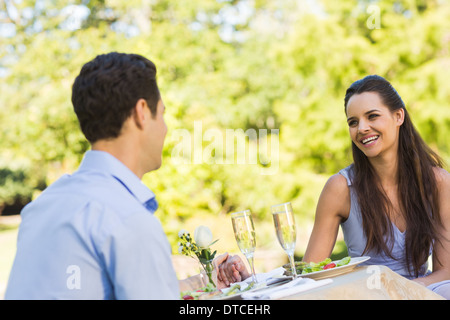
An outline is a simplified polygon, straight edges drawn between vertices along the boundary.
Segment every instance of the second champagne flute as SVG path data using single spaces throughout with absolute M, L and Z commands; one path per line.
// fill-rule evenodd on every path
M 240 250 L 246 257 L 251 268 L 252 276 L 252 280 L 257 283 L 254 267 L 254 258 L 253 258 L 256 245 L 256 240 L 254 226 L 250 210 L 243 210 L 245 211 L 236 212 L 231 214 L 233 228 L 236 240 Z
M 292 207 L 290 202 L 272 206 L 271 209 L 274 221 L 275 228 L 278 240 L 280 244 L 287 254 L 289 258 L 289 260 L 294 278 L 296 278 L 297 274 L 295 265 L 294 260 L 294 253 L 296 242 L 296 227 Z

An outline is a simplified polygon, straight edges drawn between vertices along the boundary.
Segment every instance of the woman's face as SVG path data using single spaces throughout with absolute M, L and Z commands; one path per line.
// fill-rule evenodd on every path
M 399 129 L 403 122 L 404 118 L 404 110 L 400 108 L 392 113 L 388 107 L 384 105 L 378 93 L 374 92 L 365 92 L 363 93 L 354 95 L 349 99 L 346 110 L 350 136 L 355 145 L 369 158 L 374 158 L 390 152 L 395 155 L 397 154 L 398 146 Z

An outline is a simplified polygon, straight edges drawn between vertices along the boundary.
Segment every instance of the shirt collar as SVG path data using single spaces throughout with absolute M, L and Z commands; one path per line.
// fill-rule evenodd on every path
M 120 161 L 112 155 L 104 151 L 92 150 L 88 150 L 85 154 L 79 168 L 79 171 L 89 170 L 90 171 L 94 170 L 111 175 L 124 185 L 129 192 L 150 211 L 155 211 L 156 209 L 154 205 L 150 207 L 147 204 L 155 201 L 155 195 L 133 172 Z

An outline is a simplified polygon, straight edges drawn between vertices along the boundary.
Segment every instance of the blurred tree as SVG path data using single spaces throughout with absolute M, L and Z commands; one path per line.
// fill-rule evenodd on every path
M 390 80 L 404 99 L 416 125 L 426 141 L 449 162 L 450 108 L 450 81 L 447 74 L 450 64 L 450 2 L 435 0 L 404 0 L 382 1 L 356 0 L 339 1 L 329 0 L 203 0 L 181 1 L 159 0 L 80 0 L 58 1 L 0 0 L 0 206 L 41 190 L 63 173 L 74 171 L 89 145 L 80 132 L 71 104 L 71 86 L 82 65 L 98 54 L 113 51 L 139 53 L 154 61 L 158 67 L 158 80 L 166 107 L 166 119 L 169 129 L 163 154 L 164 163 L 161 169 L 144 177 L 144 181 L 158 196 L 163 224 L 175 243 L 175 236 L 181 224 L 195 216 L 224 215 L 234 210 L 250 207 L 257 221 L 267 220 L 270 204 L 292 200 L 300 221 L 311 220 L 320 191 L 328 176 L 352 162 L 343 104 L 344 91 L 354 81 L 368 74 L 378 74 Z M 237 164 L 236 157 L 229 164 L 201 161 L 195 164 L 192 153 L 180 164 L 172 153 L 179 147 L 179 132 L 188 132 L 191 138 L 189 144 L 193 153 L 195 121 L 201 121 L 200 152 L 207 150 L 218 156 L 227 150 L 212 150 L 205 133 L 217 132 L 225 139 L 227 130 L 255 130 L 258 134 L 245 140 L 248 148 L 257 148 L 257 163 Z M 265 136 L 259 134 L 260 128 L 279 140 L 278 164 L 261 150 Z M 269 175 L 261 173 L 269 164 L 277 168 Z

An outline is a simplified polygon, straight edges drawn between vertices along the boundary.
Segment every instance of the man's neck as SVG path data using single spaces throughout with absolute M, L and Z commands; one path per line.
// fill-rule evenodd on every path
M 92 144 L 92 150 L 102 151 L 110 154 L 123 163 L 127 167 L 140 179 L 142 179 L 142 176 L 146 173 L 141 170 L 135 149 L 132 141 L 120 137 L 112 139 L 105 139 L 99 140 Z

